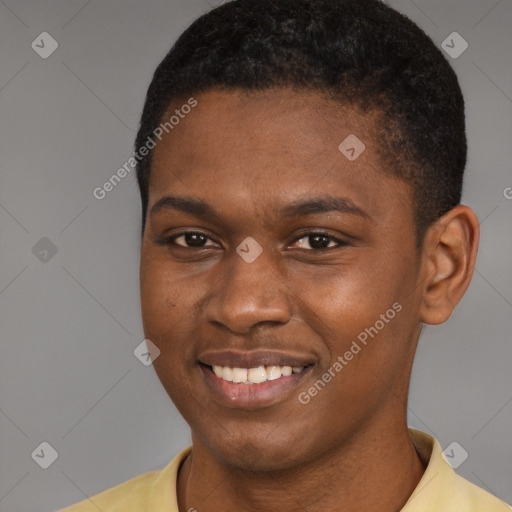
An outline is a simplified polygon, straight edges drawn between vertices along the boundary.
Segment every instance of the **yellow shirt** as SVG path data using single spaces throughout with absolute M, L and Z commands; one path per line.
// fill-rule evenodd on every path
M 456 474 L 445 457 L 437 440 L 421 431 L 409 428 L 410 435 L 422 460 L 428 464 L 426 471 L 401 512 L 511 512 L 512 508 L 502 501 Z M 193 448 L 189 447 L 179 452 L 165 468 L 138 476 L 70 507 L 59 511 L 62 512 L 135 512 L 178 512 L 176 490 L 177 474 L 181 463 Z

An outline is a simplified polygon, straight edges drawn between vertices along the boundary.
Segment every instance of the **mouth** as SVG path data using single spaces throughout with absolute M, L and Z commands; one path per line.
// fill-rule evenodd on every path
M 254 368 L 244 368 L 216 365 L 207 365 L 200 363 L 211 370 L 218 378 L 228 382 L 247 385 L 256 384 L 260 384 L 267 381 L 271 381 L 287 377 L 293 374 L 300 374 L 310 365 L 300 366 L 288 366 L 270 365 L 266 366 L 262 365 Z
M 213 399 L 223 405 L 233 408 L 254 409 L 285 401 L 299 385 L 304 378 L 314 368 L 314 363 L 309 361 L 302 357 L 279 353 L 251 353 L 217 352 L 202 357 L 197 361 L 206 384 L 211 393 Z

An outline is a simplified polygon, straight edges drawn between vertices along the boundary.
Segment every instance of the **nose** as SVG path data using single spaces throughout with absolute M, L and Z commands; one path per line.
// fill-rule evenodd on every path
M 225 271 L 220 273 L 218 283 L 207 305 L 205 313 L 209 322 L 216 324 L 220 324 L 233 332 L 240 334 L 247 333 L 254 326 L 261 323 L 286 324 L 291 318 L 291 309 L 289 301 L 289 291 L 282 278 L 269 251 L 264 251 L 254 262 L 248 263 L 235 252 L 225 263 Z

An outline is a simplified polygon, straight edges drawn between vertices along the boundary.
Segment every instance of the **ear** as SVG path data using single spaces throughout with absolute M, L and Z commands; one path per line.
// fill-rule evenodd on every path
M 423 279 L 423 294 L 420 312 L 421 321 L 427 324 L 440 324 L 448 320 L 467 289 L 474 271 L 480 234 L 479 222 L 474 212 L 467 205 L 458 205 L 429 227 L 424 237 L 422 253 Z

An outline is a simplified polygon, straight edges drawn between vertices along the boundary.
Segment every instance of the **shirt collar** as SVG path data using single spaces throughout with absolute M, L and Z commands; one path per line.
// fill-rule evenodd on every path
M 430 435 L 413 428 L 408 428 L 410 436 L 418 454 L 426 469 L 418 484 L 406 503 L 400 512 L 430 512 L 434 510 L 467 510 L 475 510 L 470 506 L 482 500 L 489 505 L 487 512 L 512 510 L 505 504 L 464 479 L 455 473 L 444 454 L 438 441 Z M 167 467 L 162 470 L 151 487 L 148 498 L 148 510 L 155 512 L 178 512 L 177 501 L 177 478 L 180 467 L 192 449 L 191 445 L 178 453 Z M 492 504 L 486 500 L 492 500 Z

